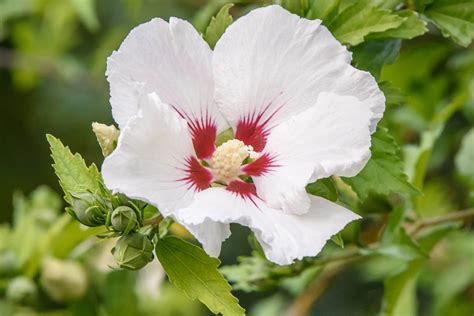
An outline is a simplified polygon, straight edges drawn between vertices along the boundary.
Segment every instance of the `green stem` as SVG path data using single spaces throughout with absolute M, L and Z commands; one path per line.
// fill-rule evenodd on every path
M 151 218 L 147 219 L 143 221 L 143 226 L 156 226 L 163 220 L 163 216 L 160 214 L 157 215 Z

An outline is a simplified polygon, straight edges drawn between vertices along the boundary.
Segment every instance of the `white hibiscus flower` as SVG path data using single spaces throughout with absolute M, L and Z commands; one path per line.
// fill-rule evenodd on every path
M 383 114 L 385 99 L 372 76 L 351 66 L 351 55 L 319 21 L 300 18 L 276 5 L 255 10 L 233 23 L 226 31 L 212 51 L 196 30 L 186 21 L 174 18 L 168 23 L 161 19 L 154 19 L 135 28 L 108 60 L 107 74 L 110 85 L 113 116 L 122 130 L 116 150 L 105 159 L 102 169 L 105 182 L 110 189 L 153 204 L 166 216 L 170 216 L 183 225 L 199 240 L 209 255 L 218 257 L 222 242 L 230 235 L 229 223 L 237 223 L 247 226 L 254 232 L 269 260 L 279 264 L 290 264 L 296 259 L 317 254 L 330 237 L 359 216 L 330 201 L 306 194 L 305 187 L 310 182 L 333 175 L 354 176 L 363 168 L 370 156 L 370 136 Z M 216 135 L 231 126 L 236 137 L 215 148 Z

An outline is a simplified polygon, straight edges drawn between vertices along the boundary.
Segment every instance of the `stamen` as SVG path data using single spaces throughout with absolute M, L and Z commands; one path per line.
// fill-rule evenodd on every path
M 215 181 L 227 184 L 231 181 L 236 179 L 241 173 L 241 166 L 243 162 L 249 155 L 253 148 L 250 146 L 246 146 L 241 140 L 233 139 L 222 144 L 215 150 L 210 163 L 214 175 Z

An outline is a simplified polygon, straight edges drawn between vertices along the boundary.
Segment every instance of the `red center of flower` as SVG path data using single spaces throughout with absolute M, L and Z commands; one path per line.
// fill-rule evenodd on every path
M 210 188 L 212 184 L 226 186 L 226 190 L 233 192 L 243 198 L 247 198 L 251 199 L 257 196 L 255 185 L 253 183 L 251 177 L 256 177 L 264 175 L 271 171 L 272 168 L 276 167 L 273 156 L 267 153 L 259 154 L 253 151 L 253 146 L 239 139 L 232 139 L 224 143 L 216 148 L 215 141 L 217 128 L 210 121 L 205 124 L 190 124 L 195 149 L 197 157 L 191 157 L 186 160 L 186 167 L 187 177 L 181 179 L 189 184 L 191 190 L 200 191 Z M 253 137 L 249 142 L 255 144 Z M 259 144 L 260 152 L 263 148 Z

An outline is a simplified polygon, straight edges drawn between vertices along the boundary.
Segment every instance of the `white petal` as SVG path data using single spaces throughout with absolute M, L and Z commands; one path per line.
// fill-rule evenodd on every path
M 375 131 L 375 125 L 383 114 L 385 100 L 373 77 L 369 73 L 357 70 L 350 65 L 351 55 L 318 20 L 308 20 L 292 14 L 278 6 L 270 6 L 254 10 L 230 25 L 215 47 L 213 58 L 213 68 L 216 87 L 216 100 L 221 111 L 234 129 L 240 124 L 251 122 L 257 125 L 264 125 L 263 129 L 266 133 L 277 124 L 311 107 L 321 92 L 332 92 L 342 95 L 353 95 L 365 104 L 373 113 L 371 131 Z
M 218 257 L 221 251 L 222 242 L 226 240 L 231 234 L 230 225 L 207 220 L 200 224 L 195 225 L 193 224 L 187 224 L 176 217 L 176 220 L 182 224 L 202 245 L 204 250 L 212 257 Z
M 306 195 L 305 186 L 310 182 L 333 175 L 353 177 L 363 168 L 370 157 L 370 148 L 371 140 L 369 128 L 371 113 L 357 98 L 348 96 L 339 96 L 332 93 L 321 93 L 315 105 L 309 109 L 276 126 L 269 137 L 264 151 L 274 157 L 273 164 L 277 166 L 259 176 L 253 176 L 258 195 L 272 207 L 280 209 L 290 213 L 305 213 L 309 207 L 309 201 Z
M 113 114 L 115 119 L 122 129 L 130 118 L 135 115 L 139 108 L 138 95 L 156 92 L 164 103 L 174 107 L 188 119 L 193 120 L 206 119 L 208 115 L 211 120 L 216 120 L 218 125 L 222 125 L 223 121 L 213 101 L 214 85 L 212 71 L 212 52 L 208 45 L 189 22 L 175 18 L 171 18 L 169 23 L 161 19 L 156 18 L 133 29 L 123 42 L 118 51 L 114 52 L 107 60 L 107 75 L 110 85 L 111 101 Z
M 117 148 L 105 160 L 102 167 L 102 173 L 106 186 L 116 192 L 121 192 L 132 198 L 140 199 L 151 203 L 159 208 L 164 215 L 169 215 L 173 210 L 186 205 L 190 202 L 195 192 L 187 179 L 189 175 L 187 168 L 187 160 L 195 155 L 187 122 L 165 104 L 161 103 L 156 94 L 151 94 L 142 103 L 139 115 L 131 119 L 120 135 Z
M 238 223 L 253 229 L 268 259 L 281 265 L 290 264 L 296 259 L 300 259 L 306 256 L 314 256 L 318 254 L 329 238 L 343 228 L 347 223 L 360 217 L 338 205 L 318 197 L 310 196 L 311 208 L 305 215 L 293 215 L 284 213 L 279 210 L 272 209 L 257 198 L 252 200 L 243 198 L 222 188 L 212 188 L 196 194 L 195 199 L 190 206 L 181 210 L 179 216 L 184 221 L 190 224 L 199 224 L 208 221 L 214 221 L 220 223 Z

